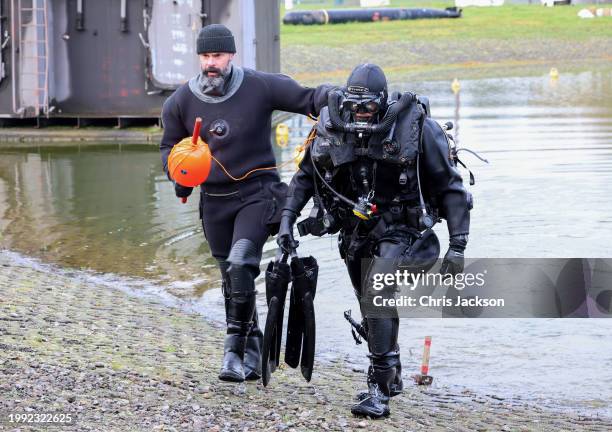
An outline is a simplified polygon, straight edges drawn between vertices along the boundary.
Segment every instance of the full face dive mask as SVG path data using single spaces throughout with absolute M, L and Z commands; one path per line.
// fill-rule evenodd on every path
M 378 114 L 380 112 L 384 109 L 384 96 L 382 93 L 378 94 L 369 94 L 357 95 L 349 93 L 344 96 L 342 103 L 342 112 L 350 112 L 351 114 L 362 113 Z

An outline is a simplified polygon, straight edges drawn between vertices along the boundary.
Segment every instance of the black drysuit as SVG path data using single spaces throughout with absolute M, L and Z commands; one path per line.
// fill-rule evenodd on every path
M 348 270 L 355 293 L 360 302 L 365 327 L 368 333 L 368 346 L 372 363 L 368 380 L 374 380 L 387 395 L 401 387 L 401 367 L 397 342 L 399 321 L 396 314 L 385 317 L 368 316 L 370 312 L 364 308 L 365 282 L 371 275 L 385 271 L 386 261 L 372 258 L 395 258 L 403 255 L 424 228 L 419 220 L 421 212 L 417 174 L 417 154 L 422 191 L 429 210 L 446 219 L 450 236 L 467 235 L 469 231 L 469 210 L 471 206 L 471 197 L 464 187 L 461 176 L 450 156 L 449 146 L 444 130 L 415 105 L 398 116 L 393 141 L 396 145 L 383 145 L 382 137 L 375 135 L 361 139 L 350 133 L 334 132 L 325 127 L 330 125 L 326 108 L 322 111 L 315 138 L 291 182 L 284 211 L 299 214 L 309 199 L 317 192 L 323 207 L 332 215 L 339 233 L 339 248 Z M 370 192 L 374 194 L 371 203 L 377 205 L 377 212 L 370 220 L 364 221 L 353 215 L 352 209 L 337 199 L 323 183 L 315 171 L 314 163 L 319 173 L 337 192 L 354 201 Z M 363 280 L 362 266 L 364 258 L 369 267 Z M 436 238 L 436 259 L 439 253 L 439 245 Z
M 276 163 L 271 142 L 271 115 L 274 110 L 317 115 L 320 109 L 326 102 L 327 87 L 305 88 L 287 76 L 244 69 L 244 78 L 238 90 L 226 100 L 213 103 L 205 102 L 191 91 L 188 84 L 182 86 L 164 102 L 162 116 L 164 131 L 160 147 L 164 169 L 167 173 L 167 159 L 172 147 L 182 139 L 191 135 L 196 117 L 203 117 L 201 137 L 208 144 L 213 155 L 233 177 L 239 178 L 253 169 L 273 167 Z M 203 225 L 213 256 L 218 259 L 226 259 L 237 240 L 245 238 L 251 240 L 260 252 L 269 234 L 265 218 L 272 212 L 268 184 L 280 182 L 276 170 L 263 170 L 254 172 L 244 180 L 238 182 L 231 179 L 218 164 L 213 162 L 209 177 L 201 188 L 201 205 Z M 211 127 L 220 123 L 224 126 L 224 132 L 219 135 L 210 131 Z
M 167 173 L 167 160 L 172 147 L 184 138 L 190 136 L 197 116 L 203 119 L 200 136 L 209 145 L 212 155 L 219 163 L 213 161 L 208 180 L 201 186 L 200 211 L 204 232 L 213 256 L 217 259 L 223 278 L 223 290 L 226 301 L 227 336 L 225 342 L 225 354 L 220 379 L 235 381 L 258 378 L 261 373 L 260 347 L 262 334 L 257 325 L 254 278 L 258 275 L 263 246 L 270 233 L 270 224 L 282 205 L 276 203 L 274 191 L 282 190 L 277 170 L 273 168 L 276 164 L 271 142 L 271 115 L 274 110 L 317 115 L 321 107 L 326 104 L 328 87 L 304 88 L 288 76 L 233 67 L 231 82 L 235 82 L 237 73 L 241 80 L 227 93 L 217 98 L 203 95 L 193 80 L 177 89 L 164 103 L 162 114 L 164 131 L 160 147 L 164 169 Z M 245 179 L 237 180 L 250 173 Z

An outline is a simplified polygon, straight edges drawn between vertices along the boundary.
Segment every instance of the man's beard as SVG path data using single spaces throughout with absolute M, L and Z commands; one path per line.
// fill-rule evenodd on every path
M 225 81 L 229 74 L 231 70 L 231 63 L 227 63 L 229 64 L 223 69 L 219 69 L 214 67 L 210 67 L 203 70 L 201 83 L 204 91 L 212 89 L 220 89 L 224 85 Z M 210 72 L 215 72 L 219 75 L 212 77 L 210 77 L 206 74 Z

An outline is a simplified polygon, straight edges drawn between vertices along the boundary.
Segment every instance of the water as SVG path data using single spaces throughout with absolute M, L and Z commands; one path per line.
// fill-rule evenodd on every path
M 475 198 L 468 256 L 473 257 L 611 257 L 612 231 L 612 105 L 612 68 L 564 75 L 553 81 L 545 73 L 540 76 L 463 81 L 459 97 L 451 93 L 449 82 L 394 83 L 391 89 L 407 89 L 430 96 L 433 116 L 442 122 L 455 121 L 459 145 L 478 151 L 491 162 L 487 165 L 462 152 L 462 158 L 476 174 L 476 185 L 470 188 Z M 219 292 L 219 277 L 198 223 L 197 197 L 182 205 L 175 197 L 171 186 L 161 171 L 157 150 L 139 147 L 0 150 L 0 245 L 75 270 L 75 274 L 164 296 L 215 321 L 223 321 L 223 309 Z M 537 402 L 551 407 L 612 416 L 612 320 L 406 320 L 401 321 L 400 342 L 406 377 L 418 371 L 424 335 L 433 336 L 431 367 L 435 385 L 459 389 L 463 387 L 509 399 Z M 339 356 L 360 367 L 366 365 L 365 348 L 354 344 L 341 312 L 346 309 L 359 310 L 350 283 L 338 255 L 334 237 L 301 239 L 301 253 L 316 255 L 321 268 L 316 303 L 318 333 L 317 358 L 331 361 Z M 304 117 L 290 119 L 291 147 L 303 141 L 311 125 Z M 275 243 L 266 244 L 264 262 L 274 255 Z M 293 150 L 277 150 L 279 160 L 289 160 Z M 289 181 L 294 169 L 290 164 L 281 173 Z M 446 243 L 445 227 L 437 227 L 442 245 Z M 264 286 L 258 285 L 262 314 Z

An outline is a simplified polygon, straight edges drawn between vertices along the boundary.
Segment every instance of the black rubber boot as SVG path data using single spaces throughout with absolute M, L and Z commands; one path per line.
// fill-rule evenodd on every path
M 262 375 L 262 358 L 261 354 L 262 348 L 263 334 L 258 325 L 258 316 L 256 308 L 255 310 L 253 320 L 253 324 L 247 337 L 246 348 L 244 358 L 244 367 L 245 379 L 248 381 L 252 381 L 260 379 Z
M 248 266 L 236 265 L 231 265 L 227 272 L 229 284 L 229 297 L 226 301 L 227 334 L 224 345 L 224 357 L 222 366 L 219 376 L 220 380 L 235 382 L 241 382 L 245 380 L 244 360 L 247 343 L 247 337 L 253 324 L 253 318 L 255 310 L 255 298 L 254 279 L 257 275 Z
M 243 326 L 241 322 L 233 322 L 227 319 L 227 333 L 224 344 L 224 355 L 223 362 L 219 376 L 219 380 L 234 382 L 242 382 L 246 379 L 243 364 L 247 338 L 246 334 L 248 329 Z
M 359 403 L 355 404 L 351 409 L 352 414 L 359 416 L 367 416 L 375 419 L 378 418 L 390 416 L 389 401 L 391 396 L 392 388 L 396 391 L 398 384 L 404 387 L 401 378 L 401 372 L 399 380 L 397 377 L 401 367 L 399 359 L 399 352 L 391 352 L 381 356 L 371 355 L 372 364 L 368 371 L 368 391 L 366 395 L 359 395 Z
M 390 416 L 389 402 L 390 396 L 384 393 L 379 384 L 377 383 L 372 374 L 368 374 L 368 391 L 360 400 L 360 402 L 352 406 L 351 413 L 356 416 L 363 416 L 370 417 L 375 419 Z
M 396 368 L 396 373 L 394 381 L 390 384 L 390 396 L 391 398 L 403 393 L 403 382 L 401 372 L 401 362 Z M 366 398 L 370 396 L 370 392 L 368 389 L 357 394 L 356 400 L 361 401 Z M 369 366 L 368 373 L 368 378 L 373 374 L 372 367 L 373 366 Z

